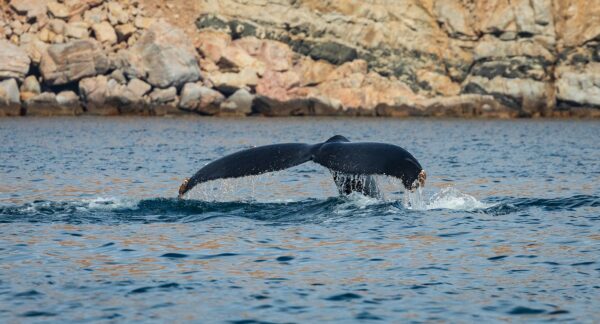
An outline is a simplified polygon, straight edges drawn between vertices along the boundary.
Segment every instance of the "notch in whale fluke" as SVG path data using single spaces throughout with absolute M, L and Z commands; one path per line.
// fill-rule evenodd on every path
M 228 155 L 212 162 L 203 167 L 190 178 L 186 178 L 180 187 L 179 192 L 179 198 L 200 183 L 218 179 L 235 178 L 255 175 L 282 170 L 310 161 L 314 162 L 326 167 L 336 173 L 352 175 L 386 175 L 401 179 L 405 188 L 410 190 L 418 186 L 424 186 L 426 175 L 420 164 L 409 152 L 398 146 L 392 144 L 369 142 L 362 142 L 352 143 L 345 137 L 341 135 L 335 135 L 325 142 L 316 144 L 294 143 L 275 144 L 251 148 Z M 376 186 L 351 184 L 351 186 L 336 180 L 337 188 L 361 188 L 359 191 L 366 195 L 373 196 L 380 195 L 375 191 Z M 351 193 L 340 189 L 341 193 Z

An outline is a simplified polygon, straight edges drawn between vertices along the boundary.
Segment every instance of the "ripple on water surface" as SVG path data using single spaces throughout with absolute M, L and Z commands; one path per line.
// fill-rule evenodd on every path
M 354 120 L 216 120 L 148 119 L 114 120 L 85 118 L 76 120 L 50 119 L 0 120 L 0 136 L 8 145 L 0 145 L 0 180 L 0 318 L 10 321 L 165 321 L 266 322 L 433 321 L 470 322 L 478 320 L 596 322 L 600 317 L 596 303 L 600 294 L 600 193 L 599 148 L 591 134 L 600 133 L 598 123 L 550 122 L 501 122 Z M 395 142 L 411 151 L 427 169 L 430 179 L 424 191 L 405 194 L 392 179 L 378 179 L 386 192 L 382 200 L 356 195 L 338 198 L 328 170 L 309 164 L 268 176 L 209 184 L 182 200 L 173 198 L 182 179 L 216 157 L 253 145 L 298 141 L 317 142 L 336 134 L 351 134 L 350 140 Z

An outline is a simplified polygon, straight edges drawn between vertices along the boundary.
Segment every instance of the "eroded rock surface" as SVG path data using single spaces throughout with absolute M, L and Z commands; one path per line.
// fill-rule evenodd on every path
M 60 85 L 76 81 L 82 78 L 102 74 L 108 71 L 109 67 L 109 61 L 101 46 L 94 40 L 77 40 L 64 44 L 58 44 L 50 45 L 42 56 L 40 66 L 40 71 L 45 81 L 51 85 Z
M 0 80 L 11 78 L 15 78 L 19 80 L 23 80 L 29 71 L 30 63 L 30 59 L 26 51 L 6 40 L 0 39 Z
M 121 114 L 156 115 L 190 113 L 209 115 L 268 115 L 454 116 L 506 118 L 548 116 L 600 116 L 600 3 L 581 0 L 436 0 L 296 1 L 230 0 L 170 1 L 164 5 L 148 0 L 127 1 L 123 0 L 10 0 L 0 14 L 0 81 L 2 85 L 1 115 L 35 114 L 45 115 L 87 113 L 104 115 Z
M 181 30 L 169 24 L 163 20 L 159 20 L 150 26 L 135 44 L 128 50 L 121 53 L 122 57 L 122 63 L 128 75 L 142 79 L 154 86 L 164 88 L 172 86 L 180 86 L 187 82 L 192 82 L 197 81 L 200 77 L 200 69 L 195 55 L 195 51 L 189 39 Z

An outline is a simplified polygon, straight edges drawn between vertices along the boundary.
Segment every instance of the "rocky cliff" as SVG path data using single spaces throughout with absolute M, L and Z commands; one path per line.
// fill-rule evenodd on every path
M 257 115 L 480 116 L 489 117 L 582 116 L 600 117 L 600 0 L 401 0 L 397 1 L 229 0 L 174 1 L 98 0 L 75 1 L 13 0 L 3 3 L 0 27 L 0 115 L 115 114 L 145 114 L 152 115 L 194 113 L 209 115 Z

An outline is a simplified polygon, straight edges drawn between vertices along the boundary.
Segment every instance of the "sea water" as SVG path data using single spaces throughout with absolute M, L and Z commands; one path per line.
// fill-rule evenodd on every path
M 412 119 L 324 119 L 100 118 L 0 119 L 0 318 L 2 322 L 188 321 L 201 322 L 263 323 L 380 321 L 391 322 L 555 321 L 600 322 L 600 124 L 596 121 L 550 121 L 528 120 L 496 121 Z M 404 147 L 418 159 L 429 175 L 425 188 L 406 193 L 397 179 L 377 177 L 384 196 L 377 199 L 355 194 L 340 198 L 328 169 L 309 163 L 269 175 L 214 181 L 197 187 L 182 200 L 176 199 L 179 183 L 210 161 L 245 148 L 281 142 L 319 143 L 338 133 L 354 141 L 388 142 Z

